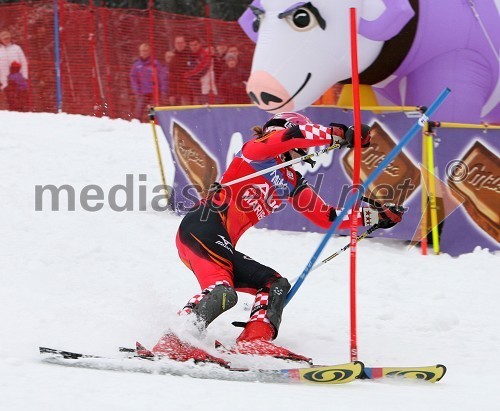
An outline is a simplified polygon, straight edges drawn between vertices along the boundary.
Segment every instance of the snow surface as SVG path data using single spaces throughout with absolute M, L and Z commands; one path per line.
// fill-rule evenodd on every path
M 114 355 L 118 346 L 133 346 L 136 339 L 151 347 L 169 325 L 176 321 L 176 312 L 198 289 L 194 276 L 179 262 L 173 240 L 181 217 L 151 209 L 152 188 L 161 183 L 150 125 L 131 122 L 61 114 L 16 113 L 0 111 L 0 410 L 240 410 L 328 409 L 345 410 L 485 410 L 498 409 L 500 281 L 497 256 L 482 249 L 455 259 L 447 255 L 425 257 L 400 241 L 369 239 L 359 244 L 358 305 L 359 358 L 369 366 L 446 364 L 448 372 L 443 381 L 433 384 L 414 381 L 361 381 L 339 386 L 310 386 L 233 382 L 60 367 L 40 362 L 38 345 L 104 355 Z M 313 358 L 319 364 L 349 362 L 348 252 L 311 274 L 285 311 L 277 343 Z M 88 184 L 100 185 L 106 193 L 114 184 L 125 184 L 126 174 L 133 174 L 137 191 L 139 174 L 147 174 L 148 207 L 140 212 L 137 199 L 133 211 L 116 212 L 107 204 L 98 212 L 84 211 L 77 200 L 76 211 L 50 211 L 50 201 L 43 201 L 44 211 L 35 211 L 35 185 L 71 185 L 79 192 Z M 292 279 L 300 273 L 321 240 L 321 234 L 266 231 L 250 230 L 238 244 L 241 250 Z M 239 332 L 229 322 L 246 320 L 252 297 L 242 294 L 238 306 L 218 318 L 209 329 L 205 345 L 217 338 L 230 345 Z M 169 182 L 173 174 L 172 161 L 162 137 L 163 157 Z M 326 249 L 331 253 L 345 244 L 346 238 L 333 238 Z

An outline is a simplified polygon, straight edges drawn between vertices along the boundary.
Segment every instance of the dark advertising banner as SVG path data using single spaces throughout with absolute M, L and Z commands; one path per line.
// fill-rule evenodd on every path
M 485 133 L 481 130 L 439 128 L 437 134 L 435 151 L 437 207 L 441 232 L 441 250 L 454 256 L 471 251 L 477 246 L 495 250 L 499 249 L 500 227 L 498 208 L 500 192 L 500 166 L 498 156 L 500 145 L 500 132 L 495 130 Z M 264 124 L 271 115 L 255 107 L 233 108 L 227 107 L 181 110 L 158 110 L 156 114 L 171 149 L 176 167 L 171 205 L 182 215 L 207 190 L 211 183 L 218 180 L 244 142 L 252 138 L 252 126 Z M 421 238 L 420 223 L 422 216 L 422 189 L 427 190 L 421 171 L 422 137 L 419 133 L 389 165 L 375 182 L 367 188 L 365 195 L 381 202 L 393 202 L 408 207 L 404 222 L 389 230 L 377 230 L 373 236 L 415 241 Z M 342 206 L 351 189 L 353 154 L 352 150 L 344 148 L 317 158 L 317 165 L 313 168 L 305 164 L 294 165 L 330 205 Z M 417 120 L 404 113 L 377 113 L 362 111 L 362 122 L 372 126 L 372 145 L 362 151 L 361 179 L 366 178 L 378 165 Z M 258 227 L 296 231 L 323 231 L 297 212 L 289 204 L 261 222 Z M 327 125 L 331 122 L 352 124 L 352 113 L 333 108 L 311 107 L 303 112 L 314 122 Z

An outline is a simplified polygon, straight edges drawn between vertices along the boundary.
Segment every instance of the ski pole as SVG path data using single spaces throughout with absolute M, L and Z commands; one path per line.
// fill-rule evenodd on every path
M 323 260 L 319 263 L 312 267 L 310 271 L 313 271 L 330 261 L 345 251 L 350 248 L 350 242 L 344 246 L 340 249 Z M 357 242 L 361 241 L 372 233 L 379 228 L 378 224 L 374 224 L 376 225 L 371 226 L 366 232 L 356 237 Z M 295 282 L 300 277 L 296 277 L 290 281 Z
M 349 242 L 343 247 L 323 260 L 318 264 L 312 267 L 310 271 L 313 271 L 325 264 L 345 251 L 350 248 L 351 243 Z M 370 235 L 372 233 L 380 227 L 378 224 L 376 224 L 368 228 L 366 232 L 356 237 L 356 241 L 358 242 Z M 376 201 L 363 196 L 362 201 L 366 202 L 378 209 L 382 209 L 382 205 Z M 299 277 L 297 277 L 291 280 L 294 284 Z
M 326 258 L 316 265 L 312 267 L 310 271 L 312 271 L 318 268 L 322 265 L 328 262 L 339 255 L 345 251 L 350 247 L 350 242 L 343 247 L 339 250 Z M 356 241 L 358 242 L 362 240 L 371 234 L 375 231 L 380 228 L 379 224 L 375 224 L 369 228 L 368 228 L 366 232 L 356 237 Z M 376 201 L 369 198 L 362 196 L 362 201 L 366 202 L 378 209 L 382 209 L 382 205 Z
M 334 221 L 308 263 L 297 281 L 287 295 L 286 304 L 288 304 L 302 284 L 330 238 L 340 224 L 343 218 L 358 200 L 362 192 L 365 192 L 366 188 L 378 177 L 387 166 L 402 149 L 417 133 L 421 127 L 423 127 L 431 115 L 438 109 L 448 96 L 451 90 L 446 87 L 436 99 L 408 131 L 401 140 L 386 156 L 377 167 L 367 178 L 355 194 L 351 195 L 347 201 L 342 211 Z
M 361 199 L 362 201 L 367 203 L 373 206 L 377 209 L 382 209 L 382 204 L 378 202 L 377 201 L 364 196 L 362 196 Z
M 335 143 L 328 147 L 313 153 L 302 156 L 298 158 L 294 159 L 288 161 L 253 173 L 222 184 L 217 184 L 217 188 L 225 187 L 242 182 L 247 180 L 267 173 L 276 170 L 316 157 L 326 153 L 332 150 L 339 149 L 346 145 L 348 141 L 343 141 L 340 143 Z
M 339 250 L 331 255 L 327 257 L 318 264 L 312 267 L 310 271 L 312 271 L 318 268 L 322 265 L 325 264 L 345 251 L 350 247 L 350 242 L 343 247 Z M 376 230 L 380 228 L 378 224 L 374 224 L 376 225 L 371 226 L 367 231 L 360 235 L 356 237 L 357 242 L 358 242 L 364 239 L 371 234 Z
M 349 248 L 351 243 L 349 242 L 343 247 L 339 250 L 326 258 L 316 265 L 312 267 L 310 271 L 312 271 L 318 268 L 322 265 L 328 262 L 339 255 L 345 251 Z M 357 242 L 362 240 L 371 234 L 375 231 L 381 227 L 377 224 L 375 224 L 369 228 L 368 228 L 366 232 L 356 237 Z M 370 204 L 378 209 L 382 209 L 382 205 L 376 201 L 369 198 L 363 196 L 361 199 L 365 202 Z

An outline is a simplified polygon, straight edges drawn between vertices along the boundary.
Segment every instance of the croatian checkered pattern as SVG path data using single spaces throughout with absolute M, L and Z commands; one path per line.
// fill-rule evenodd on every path
M 230 288 L 230 284 L 226 281 L 225 280 L 221 281 L 217 281 L 215 284 L 211 285 L 203 290 L 198 294 L 192 297 L 188 302 L 183 308 L 180 312 L 186 313 L 190 313 L 202 299 L 212 291 L 216 286 L 221 285 L 229 286 Z
M 363 225 L 366 226 L 370 226 L 378 223 L 379 219 L 378 212 L 372 208 L 364 207 L 360 210 L 362 211 L 363 221 Z
M 330 143 L 331 139 L 331 128 L 320 125 L 312 124 L 307 124 L 305 125 L 300 125 L 299 128 L 302 132 L 306 139 L 313 140 L 325 140 L 325 144 Z
M 253 305 L 249 322 L 256 321 L 260 321 L 270 323 L 266 315 L 267 313 L 269 294 L 267 291 L 259 291 L 256 295 L 255 300 Z

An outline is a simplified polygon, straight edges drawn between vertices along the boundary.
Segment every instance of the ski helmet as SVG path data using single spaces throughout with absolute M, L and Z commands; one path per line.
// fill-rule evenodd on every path
M 275 129 L 290 128 L 296 125 L 303 125 L 311 123 L 309 118 L 301 114 L 293 112 L 283 112 L 275 115 L 264 124 L 263 129 L 264 134 Z
M 283 129 L 290 128 L 297 125 L 301 125 L 310 124 L 311 120 L 304 115 L 298 113 L 292 112 L 283 112 L 275 115 L 263 126 L 263 133 L 265 134 L 270 131 L 277 129 Z M 293 149 L 293 151 L 297 152 L 300 156 L 304 156 L 307 154 L 306 150 L 299 148 Z M 292 159 L 290 152 L 286 152 L 282 154 L 286 162 L 287 161 Z M 315 164 L 315 161 L 309 158 L 303 161 L 309 163 L 313 168 Z

